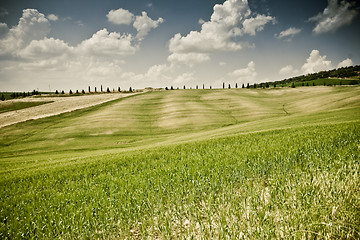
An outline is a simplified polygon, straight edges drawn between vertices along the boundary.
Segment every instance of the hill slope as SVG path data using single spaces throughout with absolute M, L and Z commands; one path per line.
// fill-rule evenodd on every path
M 360 87 L 314 87 L 289 89 L 256 89 L 192 90 L 150 92 L 55 116 L 25 122 L 0 129 L 0 186 L 0 238 L 81 239 L 126 239 L 241 238 L 251 239 L 308 238 L 324 237 L 337 239 L 346 238 L 359 238 L 360 160 Z

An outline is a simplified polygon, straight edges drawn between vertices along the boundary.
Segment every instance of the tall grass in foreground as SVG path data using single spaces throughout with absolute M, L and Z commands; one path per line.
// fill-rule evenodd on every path
M 174 239 L 194 238 L 198 239 L 225 238 L 237 239 L 312 238 L 355 239 L 360 238 L 360 127 L 358 123 L 346 125 L 332 125 L 263 132 L 215 139 L 117 155 L 89 158 L 87 164 L 76 168 L 66 168 L 43 172 L 39 171 L 28 177 L 17 176 L 12 179 L 0 180 L 1 188 L 0 219 L 0 239 L 27 238 L 93 239 L 97 238 Z

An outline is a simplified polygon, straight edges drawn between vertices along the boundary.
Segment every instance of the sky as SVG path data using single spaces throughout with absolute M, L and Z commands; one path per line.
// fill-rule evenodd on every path
M 127 89 L 131 86 L 136 89 L 165 87 L 194 88 L 200 86 L 220 88 L 223 82 L 232 86 L 280 80 L 294 76 L 342 67 L 360 64 L 360 0 L 228 0 L 224 1 L 206 0 L 74 0 L 16 0 L 12 1 L 0 0 L 0 91 L 32 91 L 79 90 L 97 87 Z

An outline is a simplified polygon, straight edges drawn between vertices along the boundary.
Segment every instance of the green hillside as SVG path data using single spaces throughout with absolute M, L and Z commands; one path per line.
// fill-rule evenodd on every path
M 56 238 L 71 239 L 75 238 L 136 239 L 231 238 L 261 239 L 268 238 L 356 238 L 360 237 L 360 191 L 359 169 L 360 149 L 360 86 L 327 87 L 308 88 L 189 90 L 157 91 L 131 96 L 85 109 L 46 118 L 24 122 L 0 129 L 0 180 L 1 188 L 0 239 L 27 238 Z

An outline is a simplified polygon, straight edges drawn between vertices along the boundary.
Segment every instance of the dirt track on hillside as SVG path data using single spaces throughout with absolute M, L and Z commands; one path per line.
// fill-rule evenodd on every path
M 93 106 L 124 97 L 129 96 L 129 94 L 112 93 L 114 94 L 85 95 L 84 96 L 62 97 L 30 97 L 22 99 L 17 99 L 5 101 L 8 102 L 10 101 L 15 102 L 35 102 L 52 101 L 51 103 L 47 103 L 42 105 L 32 107 L 19 110 L 2 113 L 0 115 L 0 128 L 21 122 L 29 120 L 43 118 L 56 115 L 63 113 Z

